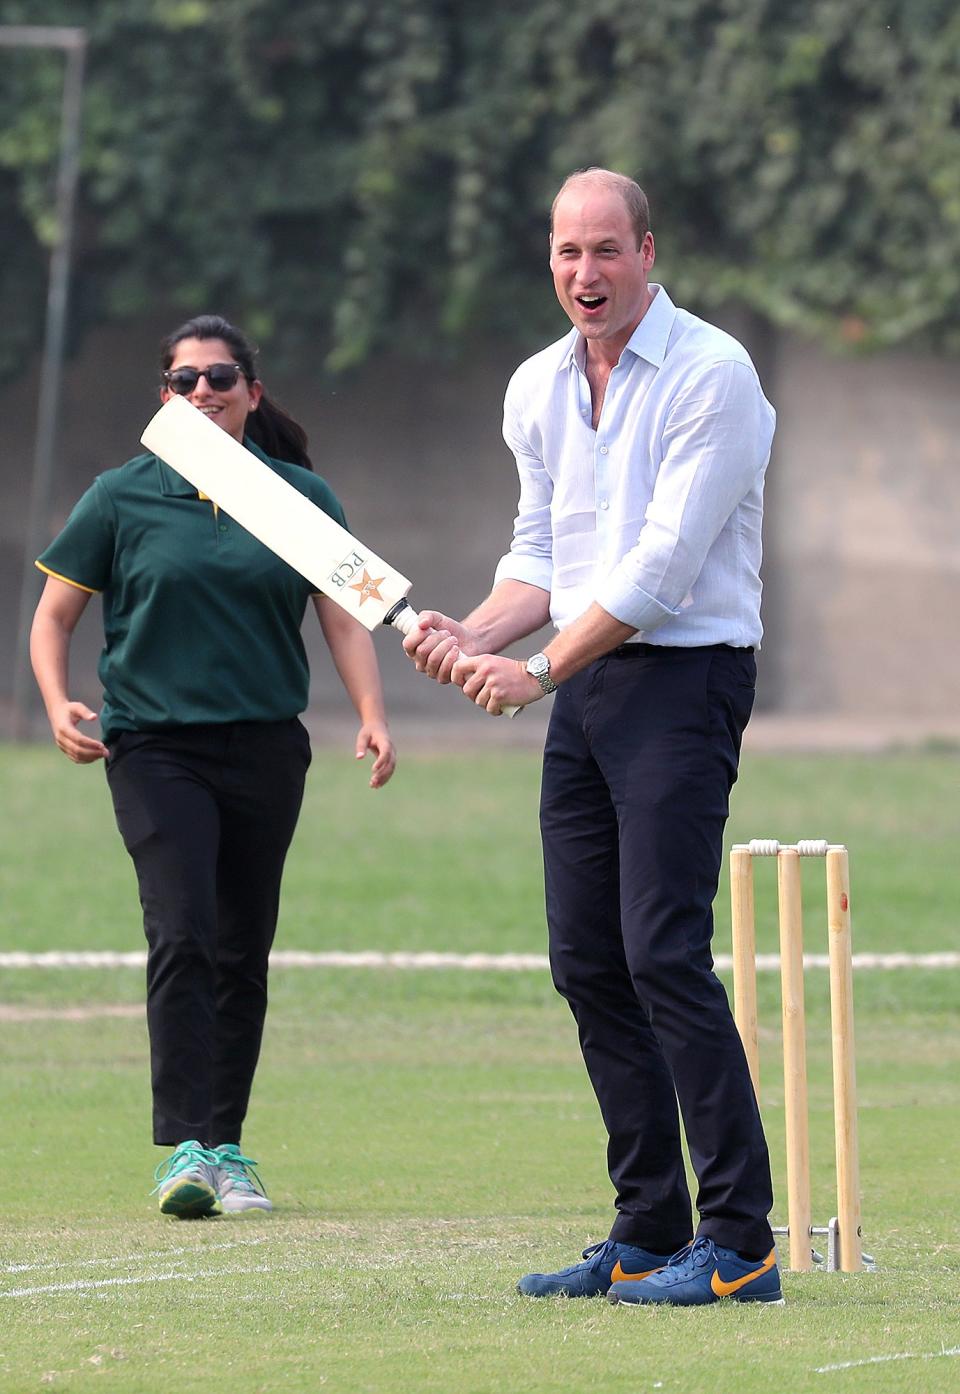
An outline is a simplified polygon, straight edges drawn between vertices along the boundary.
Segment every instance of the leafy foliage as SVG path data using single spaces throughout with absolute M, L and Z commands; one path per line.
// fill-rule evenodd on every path
M 841 348 L 870 349 L 922 338 L 949 351 L 960 348 L 960 13 L 946 0 L 669 0 L 662 5 L 538 0 L 514 7 L 463 0 L 68 0 L 48 0 L 44 22 L 85 26 L 90 39 L 74 313 L 76 327 L 158 309 L 221 308 L 286 353 L 307 351 L 336 371 L 359 362 L 388 340 L 434 357 L 481 333 L 536 340 L 560 325 L 545 283 L 546 209 L 563 175 L 585 164 L 607 164 L 637 176 L 651 195 L 664 277 L 680 299 L 708 310 L 733 302 Z M 0 94 L 0 369 L 19 361 L 41 325 L 58 143 L 62 58 L 56 53 L 5 49 Z M 31 0 L 0 0 L 0 24 L 30 23 Z

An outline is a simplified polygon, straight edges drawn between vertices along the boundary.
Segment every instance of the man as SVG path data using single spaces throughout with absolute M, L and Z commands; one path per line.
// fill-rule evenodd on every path
M 428 611 L 404 646 L 421 672 L 450 683 L 493 715 L 556 692 L 544 753 L 541 818 L 552 975 L 577 1021 L 581 1048 L 608 1134 L 608 1163 L 618 1210 L 608 1239 L 584 1251 L 582 1264 L 520 1279 L 521 1294 L 589 1296 L 607 1292 L 611 1301 L 691 1305 L 720 1299 L 782 1301 L 769 1215 L 772 1201 L 768 1153 L 741 1045 L 709 951 L 728 800 L 753 699 L 759 622 L 762 489 L 775 420 L 745 349 L 726 334 L 672 304 L 665 289 L 648 281 L 656 257 L 646 198 L 635 182 L 608 170 L 591 169 L 572 174 L 554 200 L 549 259 L 556 293 L 574 329 L 518 368 L 505 394 L 504 435 L 517 460 L 521 490 L 513 541 L 488 598 L 462 622 Z M 526 664 L 498 655 L 507 645 L 538 630 L 550 618 L 559 632 Z M 677 1100 L 699 1189 L 694 1242 L 677 1115 Z

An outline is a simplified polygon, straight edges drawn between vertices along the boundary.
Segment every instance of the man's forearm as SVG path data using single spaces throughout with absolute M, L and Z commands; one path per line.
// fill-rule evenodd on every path
M 515 580 L 503 580 L 498 583 L 488 597 L 464 619 L 463 624 L 477 640 L 478 652 L 498 653 L 511 644 L 542 628 L 550 619 L 550 599 L 548 593 L 539 587 Z
M 583 615 L 559 632 L 544 649 L 551 663 L 550 675 L 558 684 L 585 668 L 592 662 L 625 642 L 637 633 L 636 629 L 616 619 L 599 605 L 594 602 Z

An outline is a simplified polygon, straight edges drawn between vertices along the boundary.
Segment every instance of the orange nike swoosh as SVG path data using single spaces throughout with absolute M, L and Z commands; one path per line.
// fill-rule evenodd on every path
M 630 1273 L 624 1272 L 618 1259 L 611 1273 L 611 1283 L 622 1281 L 635 1281 L 644 1279 L 660 1269 L 652 1268 L 644 1272 Z
M 730 1295 L 772 1269 L 776 1261 L 776 1251 L 774 1247 L 764 1261 L 760 1268 L 737 1279 L 727 1282 L 720 1278 L 718 1270 L 714 1272 L 711 1279 L 711 1286 L 713 1293 L 719 1297 Z

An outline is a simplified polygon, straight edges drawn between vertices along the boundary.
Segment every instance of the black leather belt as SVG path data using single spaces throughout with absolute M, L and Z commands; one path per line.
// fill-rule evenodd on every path
M 720 652 L 727 651 L 740 654 L 753 654 L 753 647 L 736 647 L 725 644 L 717 644 L 701 646 L 677 646 L 653 645 L 641 642 L 634 642 L 621 645 L 611 651 L 608 656 L 620 658 L 655 655 L 659 653 L 670 652 Z

